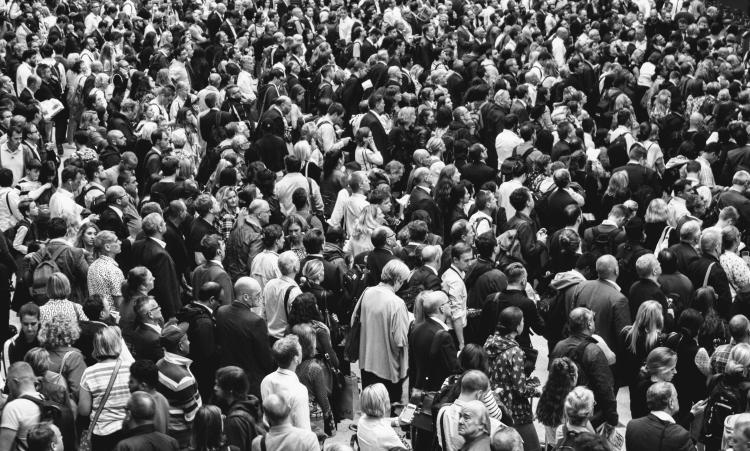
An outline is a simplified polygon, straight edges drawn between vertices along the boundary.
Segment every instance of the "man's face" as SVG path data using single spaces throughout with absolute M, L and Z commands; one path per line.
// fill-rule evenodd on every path
M 129 378 L 128 382 L 128 386 L 130 393 L 133 393 L 137 391 L 144 391 L 143 388 L 144 388 L 142 384 L 131 375 Z
M 22 134 L 17 132 L 13 132 L 10 137 L 8 141 L 9 147 L 14 150 L 17 149 L 20 144 L 22 140 Z
M 162 313 L 161 308 L 156 301 L 152 299 L 149 304 L 149 314 L 152 320 L 159 324 L 163 324 L 164 320 Z
M 466 271 L 472 260 L 472 252 L 466 252 L 463 254 L 461 254 L 459 258 L 453 260 L 454 265 L 461 271 Z
M 483 432 L 484 428 L 478 415 L 470 408 L 463 408 L 459 418 L 458 433 L 463 437 L 472 438 L 477 436 Z
M 21 319 L 21 326 L 23 335 L 27 341 L 32 341 L 37 335 L 39 328 L 40 323 L 38 317 L 30 315 L 24 315 Z

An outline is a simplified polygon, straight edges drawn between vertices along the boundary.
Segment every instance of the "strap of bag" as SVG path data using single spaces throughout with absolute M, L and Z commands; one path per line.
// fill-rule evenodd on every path
M 294 287 L 295 286 L 291 286 L 286 289 L 284 297 L 284 308 L 285 314 L 287 314 L 288 316 L 289 310 L 288 304 L 289 300 L 290 294 Z
M 706 287 L 707 286 L 710 274 L 712 268 L 715 264 L 715 262 L 712 262 L 708 267 L 704 277 L 704 279 L 702 287 Z
M 112 389 L 121 365 L 121 361 L 118 357 L 107 387 L 102 398 L 95 414 L 91 421 L 91 425 L 88 429 L 87 434 L 87 439 L 90 440 L 93 432 L 93 428 L 101 414 L 110 394 Z
M 261 439 L 260 444 L 261 451 L 266 451 L 266 438 L 264 435 Z
M 61 361 L 59 372 L 59 374 L 64 376 L 63 372 L 66 361 L 69 355 L 72 354 L 73 351 L 68 351 L 63 357 Z
M 446 446 L 446 441 L 447 443 L 445 432 L 445 427 L 443 423 L 443 421 L 445 417 L 445 410 L 443 410 L 442 415 L 439 415 L 438 421 L 440 425 L 441 430 L 440 439 L 440 443 L 439 443 L 443 450 L 449 449 Z
M 366 292 L 370 287 L 367 287 L 360 296 L 354 308 L 354 309 L 351 320 L 351 326 L 352 326 L 357 322 L 360 320 L 361 306 L 361 302 L 363 297 Z
M 666 239 L 668 239 L 668 234 L 671 233 L 672 228 L 669 226 L 665 226 L 663 230 L 660 238 L 658 242 L 659 243 L 663 242 Z

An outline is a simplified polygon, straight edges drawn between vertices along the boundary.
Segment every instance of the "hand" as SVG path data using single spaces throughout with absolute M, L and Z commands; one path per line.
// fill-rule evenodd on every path
M 690 413 L 694 416 L 705 410 L 705 408 L 707 404 L 707 400 L 701 400 L 693 405 L 690 410 Z
M 547 240 L 547 230 L 544 228 L 543 228 L 539 230 L 536 235 L 538 241 L 546 242 Z

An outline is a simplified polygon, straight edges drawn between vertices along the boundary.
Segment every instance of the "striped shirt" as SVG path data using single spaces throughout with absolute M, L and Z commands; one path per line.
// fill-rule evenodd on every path
M 126 362 L 122 362 L 118 371 L 115 382 L 102 412 L 93 428 L 93 434 L 100 436 L 109 435 L 122 429 L 122 423 L 126 415 L 125 408 L 130 395 L 128 384 L 130 373 L 130 365 Z M 93 365 L 85 370 L 81 378 L 80 390 L 91 393 L 92 405 L 90 418 L 93 418 L 101 402 L 116 364 L 116 361 L 105 361 Z
M 158 374 L 158 383 L 157 390 L 162 393 L 169 403 L 169 412 L 170 416 L 168 428 L 170 432 L 189 430 L 198 410 L 202 405 L 201 399 L 198 389 L 196 380 L 189 369 L 192 360 L 166 351 L 164 357 L 157 362 Z

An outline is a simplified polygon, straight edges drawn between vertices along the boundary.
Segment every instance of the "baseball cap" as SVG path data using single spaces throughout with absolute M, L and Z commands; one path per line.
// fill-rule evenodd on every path
M 160 340 L 161 345 L 166 348 L 173 348 L 179 345 L 180 342 L 187 332 L 188 327 L 188 323 L 174 323 L 165 326 L 162 330 Z

